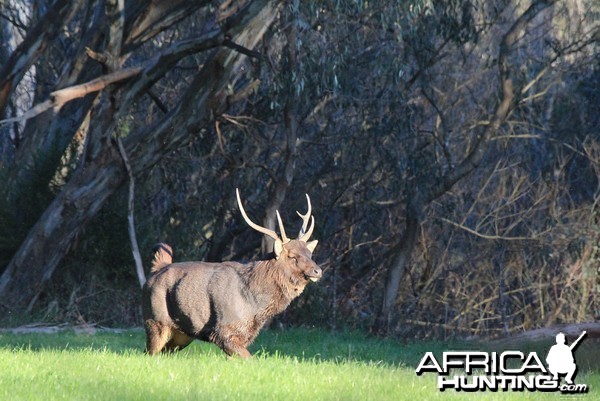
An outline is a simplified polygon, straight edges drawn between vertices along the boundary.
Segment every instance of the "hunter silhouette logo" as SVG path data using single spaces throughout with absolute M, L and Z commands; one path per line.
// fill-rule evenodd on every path
M 564 333 L 558 333 L 556 336 L 556 345 L 553 345 L 550 349 L 547 356 L 546 361 L 548 365 L 548 369 L 552 374 L 554 380 L 560 380 L 558 375 L 567 374 L 565 379 L 567 384 L 573 384 L 573 379 L 577 369 L 573 355 L 575 349 L 583 338 L 588 333 L 584 330 L 581 335 L 570 345 L 566 345 L 566 339 Z
M 508 350 L 501 352 L 469 351 L 447 351 L 442 353 L 442 357 L 438 361 L 432 352 L 426 352 L 415 371 L 417 375 L 429 372 L 434 372 L 438 373 L 437 386 L 441 392 L 450 389 L 467 392 L 484 391 L 536 391 L 570 393 L 587 393 L 589 389 L 587 384 L 575 384 L 573 380 L 577 371 L 573 353 L 586 334 L 585 330 L 575 341 L 568 345 L 564 334 L 559 332 L 556 336 L 556 344 L 549 349 L 546 359 L 547 368 L 536 352 L 525 353 L 517 350 Z M 565 376 L 565 383 L 561 383 L 561 376 Z

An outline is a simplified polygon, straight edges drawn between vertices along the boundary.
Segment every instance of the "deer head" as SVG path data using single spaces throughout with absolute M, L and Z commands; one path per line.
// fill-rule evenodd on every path
M 308 195 L 306 195 L 308 206 L 308 210 L 306 214 L 296 213 L 302 218 L 303 222 L 297 239 L 291 239 L 287 237 L 281 217 L 277 210 L 276 213 L 281 237 L 274 231 L 259 225 L 251 221 L 247 215 L 243 207 L 238 189 L 236 189 L 237 202 L 243 217 L 247 224 L 255 230 L 274 239 L 274 248 L 275 258 L 278 260 L 284 259 L 285 264 L 291 266 L 291 270 L 298 270 L 307 280 L 316 281 L 322 276 L 322 271 L 311 258 L 312 254 L 318 243 L 318 240 L 309 241 L 311 235 L 314 229 L 314 216 L 311 215 L 312 209 L 310 199 Z

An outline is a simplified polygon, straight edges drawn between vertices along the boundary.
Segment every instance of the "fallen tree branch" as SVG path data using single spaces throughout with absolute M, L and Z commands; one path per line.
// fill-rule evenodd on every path
M 512 336 L 497 339 L 493 343 L 499 345 L 506 346 L 531 342 L 553 340 L 557 333 L 561 332 L 567 336 L 574 338 L 578 336 L 584 331 L 588 331 L 588 338 L 593 339 L 600 339 L 600 322 L 584 322 L 582 323 L 561 324 L 542 328 L 534 329 L 510 335 Z

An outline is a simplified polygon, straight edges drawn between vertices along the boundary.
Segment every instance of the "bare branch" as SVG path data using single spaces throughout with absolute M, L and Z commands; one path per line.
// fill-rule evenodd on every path
M 102 76 L 86 83 L 58 90 L 51 93 L 49 99 L 35 106 L 20 116 L 4 120 L 0 120 L 0 125 L 24 121 L 34 117 L 52 108 L 57 111 L 66 103 L 72 100 L 86 96 L 87 94 L 99 91 L 111 84 L 125 80 L 137 75 L 143 70 L 142 67 L 132 67 Z
M 0 125 L 24 121 L 34 117 L 52 108 L 57 111 L 66 103 L 72 100 L 83 97 L 90 93 L 97 92 L 112 84 L 126 80 L 145 72 L 144 90 L 153 82 L 163 75 L 182 58 L 190 54 L 216 47 L 223 42 L 221 30 L 214 30 L 202 36 L 178 42 L 160 54 L 154 57 L 140 66 L 127 68 L 99 77 L 86 83 L 58 90 L 51 93 L 49 99 L 35 106 L 20 116 L 0 121 Z M 138 91 L 130 91 L 129 98 L 138 94 Z M 95 57 L 104 58 L 95 52 L 89 51 Z
M 440 219 L 445 222 L 463 230 L 478 237 L 489 240 L 517 241 L 532 240 L 536 240 L 540 237 L 546 233 L 552 231 L 549 229 L 534 236 L 530 237 L 515 237 L 499 235 L 489 235 L 481 233 L 464 225 L 450 220 L 442 217 Z
M 220 121 L 216 119 L 215 124 L 215 128 L 217 135 L 219 147 L 222 154 L 223 158 L 229 162 L 231 162 L 232 158 L 226 153 L 225 149 L 224 142 L 220 127 Z
M 165 114 L 169 111 L 167 106 L 163 103 L 159 97 L 153 90 L 149 89 L 147 92 L 148 95 L 160 110 Z
M 433 185 L 426 193 L 423 200 L 426 204 L 439 197 L 449 189 L 462 178 L 476 169 L 482 160 L 490 138 L 496 134 L 505 120 L 513 106 L 515 96 L 508 58 L 513 46 L 529 22 L 542 11 L 553 4 L 556 0 L 540 0 L 532 4 L 515 22 L 503 37 L 500 46 L 498 60 L 498 65 L 500 81 L 500 100 L 495 109 L 492 119 L 475 141 L 473 148 L 464 160 L 446 174 L 442 181 Z
M 136 235 L 134 219 L 134 208 L 135 186 L 133 173 L 124 147 L 121 138 L 117 136 L 117 142 L 120 154 L 127 171 L 129 182 L 128 205 L 128 229 L 132 251 L 136 267 L 136 271 L 140 287 L 143 287 L 146 281 L 145 275 Z
M 0 70 L 0 118 L 4 116 L 4 111 L 9 98 L 13 90 L 18 84 L 25 73 L 41 54 L 47 45 L 61 30 L 64 25 L 70 21 L 82 5 L 81 1 L 55 1 L 53 5 L 33 28 L 28 33 L 25 39 L 12 53 L 10 57 Z
M 228 37 L 227 36 L 223 42 L 223 46 L 230 48 L 239 52 L 249 57 L 254 58 L 262 62 L 265 58 L 262 54 L 258 52 L 239 45 L 234 42 Z
M 154 36 L 180 21 L 191 15 L 198 9 L 204 7 L 208 2 L 207 0 L 197 1 L 174 0 L 170 1 L 160 1 L 138 2 L 132 5 L 128 4 L 127 10 L 133 10 L 133 14 L 137 15 L 131 22 L 126 30 L 126 37 L 123 47 L 123 53 L 126 54 L 131 52 Z

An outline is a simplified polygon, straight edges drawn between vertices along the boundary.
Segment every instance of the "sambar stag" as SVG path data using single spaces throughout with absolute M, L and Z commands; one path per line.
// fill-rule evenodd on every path
M 276 212 L 281 238 L 274 231 L 258 225 L 249 219 L 243 207 L 238 190 L 236 190 L 237 201 L 243 218 L 250 227 L 274 239 L 274 258 L 247 263 L 227 262 L 216 263 L 200 262 L 190 262 L 172 263 L 171 248 L 165 244 L 160 244 L 155 254 L 150 276 L 143 289 L 143 316 L 146 334 L 146 351 L 152 355 L 164 351 L 173 351 L 184 348 L 195 339 L 211 342 L 220 347 L 225 353 L 246 358 L 252 356 L 246 348 L 256 337 L 267 320 L 286 309 L 292 300 L 300 295 L 309 281 L 316 281 L 322 277 L 322 270 L 311 258 L 318 241 L 308 241 L 314 229 L 314 218 L 311 214 L 310 199 L 307 194 L 308 212 L 304 215 L 297 213 L 304 220 L 298 239 L 288 239 L 280 215 Z

